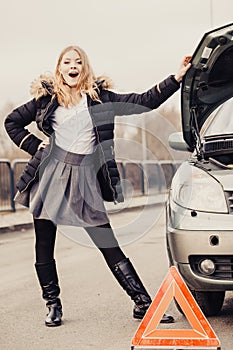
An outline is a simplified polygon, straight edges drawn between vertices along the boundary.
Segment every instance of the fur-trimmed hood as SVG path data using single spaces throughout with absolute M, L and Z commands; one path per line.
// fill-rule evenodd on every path
M 43 96 L 49 95 L 53 95 L 55 91 L 55 80 L 53 76 L 51 75 L 40 75 L 39 78 L 34 80 L 31 84 L 30 91 L 31 95 L 35 97 L 37 99 Z M 106 90 L 111 89 L 113 88 L 113 84 L 112 80 L 108 77 L 104 76 L 98 76 L 95 83 L 97 89 L 101 88 Z
M 30 90 L 31 95 L 35 97 L 37 99 L 43 96 L 50 95 L 52 95 L 54 91 L 54 87 L 55 83 L 54 77 L 51 75 L 40 75 L 38 79 L 36 79 L 31 83 Z

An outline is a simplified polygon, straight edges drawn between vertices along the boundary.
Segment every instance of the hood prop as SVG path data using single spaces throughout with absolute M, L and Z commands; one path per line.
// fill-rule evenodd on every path
M 197 153 L 197 157 L 199 161 L 200 160 L 204 158 L 203 152 L 201 144 L 201 141 L 199 129 L 197 120 L 197 116 L 196 111 L 197 107 L 193 107 L 190 109 L 191 119 L 191 129 L 193 136 L 195 140 L 195 148 Z

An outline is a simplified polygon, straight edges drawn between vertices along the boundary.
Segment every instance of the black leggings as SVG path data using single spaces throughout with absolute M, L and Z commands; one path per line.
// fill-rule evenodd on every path
M 103 225 L 95 227 L 84 227 L 84 228 L 98 249 L 100 250 L 104 257 L 107 264 L 111 268 L 120 261 L 125 258 L 125 255 L 121 249 L 115 237 L 112 229 L 110 223 Z M 54 249 L 55 245 L 56 235 L 57 228 L 52 221 L 43 219 L 34 219 L 34 224 L 36 240 L 35 248 L 36 254 L 36 263 L 45 263 L 52 260 L 54 257 Z

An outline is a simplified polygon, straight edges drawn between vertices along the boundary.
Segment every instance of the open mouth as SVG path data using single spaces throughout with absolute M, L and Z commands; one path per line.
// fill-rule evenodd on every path
M 75 78 L 80 74 L 77 72 L 72 72 L 68 74 L 71 78 Z

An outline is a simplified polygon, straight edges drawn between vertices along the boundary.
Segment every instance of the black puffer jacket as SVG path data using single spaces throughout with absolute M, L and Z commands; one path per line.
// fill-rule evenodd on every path
M 88 106 L 96 134 L 98 159 L 98 178 L 101 187 L 103 198 L 108 201 L 122 202 L 123 198 L 120 182 L 120 178 L 114 155 L 114 122 L 115 116 L 129 115 L 142 113 L 158 107 L 179 89 L 179 84 L 174 78 L 174 76 L 170 76 L 157 86 L 155 86 L 146 92 L 141 94 L 132 93 L 126 94 L 120 94 L 102 88 L 100 82 L 99 87 L 99 96 L 101 103 L 94 101 L 87 95 Z M 38 99 L 34 99 L 12 111 L 7 117 L 5 121 L 5 127 L 8 134 L 15 144 L 32 156 L 17 185 L 20 192 L 22 192 L 29 188 L 35 179 L 38 172 L 39 166 L 45 165 L 48 158 L 51 153 L 53 145 L 53 130 L 50 123 L 50 118 L 58 106 L 58 102 L 55 95 L 53 95 L 52 88 L 47 82 L 41 82 L 46 94 Z M 25 127 L 35 120 L 38 127 L 46 136 L 51 137 L 50 147 L 43 151 L 37 151 L 39 144 L 43 141 L 29 132 Z M 45 159 L 41 162 L 42 157 Z

